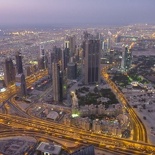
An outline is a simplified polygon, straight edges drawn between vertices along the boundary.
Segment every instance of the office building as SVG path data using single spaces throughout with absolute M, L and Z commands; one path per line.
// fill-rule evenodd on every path
M 27 90 L 26 86 L 25 75 L 23 74 L 17 74 L 16 76 L 15 83 L 17 91 L 17 96 L 23 98 L 21 97 L 25 97 L 27 94 Z
M 132 52 L 128 49 L 127 45 L 123 50 L 122 54 L 122 58 L 121 67 L 122 71 L 125 72 L 129 70 L 131 66 L 132 62 Z
M 5 58 L 4 67 L 4 77 L 5 85 L 8 86 L 14 84 L 15 80 L 15 68 L 11 58 L 7 58 L 6 60 Z
M 52 77 L 53 91 L 53 95 L 54 101 L 58 102 L 62 101 L 63 97 L 63 78 L 62 71 L 60 71 L 60 65 L 59 67 L 58 63 L 54 62 L 52 64 Z
M 17 52 L 15 56 L 16 58 L 16 68 L 17 74 L 22 74 L 23 72 L 23 67 L 22 60 L 22 56 L 20 52 Z
M 65 44 L 65 48 L 69 48 L 70 50 L 70 55 L 71 57 L 74 56 L 74 55 L 76 51 L 76 39 L 75 35 L 71 36 L 67 36 L 66 39 Z
M 56 61 L 59 62 L 62 58 L 62 52 L 61 48 L 59 48 L 55 46 L 53 48 L 53 53 L 54 51 Z
M 76 79 L 77 77 L 77 65 L 75 63 L 71 62 L 67 64 L 67 79 L 72 80 Z
M 101 52 L 100 47 L 100 40 L 94 40 L 90 39 L 92 40 L 86 40 L 85 45 L 85 63 L 84 61 L 85 65 L 85 84 L 96 84 L 100 83 L 100 50 Z
M 46 54 L 45 51 L 44 47 L 42 44 L 40 47 L 40 54 L 38 62 L 38 68 L 43 70 L 47 68 L 48 63 L 48 59 Z
M 55 46 L 54 46 L 52 50 L 49 50 L 48 64 L 48 68 L 49 74 L 52 78 L 52 64 L 53 62 L 57 62 L 60 66 L 61 70 L 62 68 L 62 52 L 61 48 L 59 48 Z
M 65 48 L 63 51 L 62 56 L 62 68 L 65 72 L 67 68 L 67 66 L 68 62 L 69 64 L 70 58 L 70 49 L 69 48 Z

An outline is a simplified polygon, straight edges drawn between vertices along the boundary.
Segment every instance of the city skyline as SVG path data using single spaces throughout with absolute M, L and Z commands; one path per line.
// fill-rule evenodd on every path
M 121 0 L 116 1 L 114 0 L 100 0 L 96 1 L 92 0 L 84 0 L 86 1 L 78 0 L 79 1 L 73 0 L 57 0 L 59 1 L 49 0 L 44 1 L 42 0 L 35 0 L 31 1 L 29 0 L 25 1 L 13 0 L 15 1 L 4 0 L 0 0 L 0 12 L 1 26 L 12 26 L 35 25 L 48 25 L 61 26 L 68 25 L 66 26 L 83 25 L 124 25 L 138 23 L 148 23 L 152 24 L 154 20 L 154 15 L 155 11 L 153 7 L 155 5 L 155 1 L 151 0 L 136 0 L 132 1 L 126 0 L 127 1 Z

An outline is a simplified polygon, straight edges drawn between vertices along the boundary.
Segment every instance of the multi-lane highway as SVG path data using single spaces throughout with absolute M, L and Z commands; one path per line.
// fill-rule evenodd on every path
M 142 141 L 147 143 L 148 142 L 146 129 L 144 125 L 135 112 L 130 105 L 129 105 L 127 100 L 123 94 L 118 88 L 114 82 L 112 81 L 107 73 L 107 69 L 108 70 L 110 66 L 108 66 L 102 69 L 102 75 L 106 81 L 110 86 L 112 90 L 116 95 L 119 100 L 124 106 L 129 113 L 129 114 L 131 118 L 131 120 L 133 124 L 133 140 L 138 141 Z
M 13 128 L 20 128 L 24 130 L 24 132 L 28 131 L 31 129 L 34 134 L 34 136 L 37 135 L 36 132 L 41 134 L 50 136 L 55 137 L 61 137 L 61 138 L 79 142 L 79 143 L 92 144 L 97 147 L 115 152 L 119 151 L 123 152 L 127 154 L 139 154 L 143 152 L 144 155 L 146 153 L 144 152 L 151 153 L 155 153 L 155 146 L 147 143 L 147 136 L 145 128 L 140 120 L 136 114 L 130 106 L 125 98 L 121 92 L 113 82 L 111 81 L 107 72 L 108 67 L 104 67 L 102 71 L 102 75 L 107 82 L 109 84 L 116 95 L 121 102 L 126 108 L 131 116 L 134 126 L 133 124 L 134 134 L 133 140 L 134 141 L 121 138 L 119 138 L 108 136 L 101 134 L 83 130 L 75 127 L 66 126 L 66 125 L 54 122 L 43 120 L 29 115 L 25 115 L 25 117 L 26 118 L 7 114 L 0 114 L 0 123 L 7 124 L 7 125 L 12 127 Z M 42 72 L 38 75 L 37 76 L 36 74 L 37 78 L 33 76 L 27 78 L 26 80 L 28 84 L 27 85 L 28 87 L 32 84 L 37 80 L 47 74 L 47 71 Z M 8 91 L 11 93 L 6 92 L 4 93 L 3 100 L 4 101 L 9 98 L 16 93 L 15 86 L 11 86 L 12 91 Z M 19 109 L 20 113 L 24 113 L 26 112 L 17 106 L 19 105 L 14 103 L 14 108 Z M 15 131 L 11 130 L 9 130 L 13 132 Z M 119 153 L 122 154 L 124 153 Z
M 48 74 L 47 70 L 42 70 L 40 71 L 39 71 L 34 74 L 30 76 L 26 77 L 26 83 L 28 89 L 29 87 L 38 80 L 42 78 Z M 0 92 L 0 103 L 4 102 L 5 101 L 9 99 L 7 98 L 9 98 L 17 93 L 17 90 L 15 84 L 14 84 L 10 86 L 5 90 L 7 91 L 3 92 Z
M 120 150 L 121 150 L 121 148 L 127 152 L 135 152 L 139 153 L 144 152 L 150 153 L 154 152 L 155 154 L 155 147 L 152 145 L 147 144 L 128 140 L 124 139 L 116 138 L 108 136 L 104 136 L 100 134 L 94 133 L 90 133 L 92 132 L 82 130 L 72 127 L 68 127 L 62 124 L 59 124 L 55 122 L 52 122 L 44 121 L 40 119 L 36 119 L 24 118 L 17 116 L 8 115 L 0 114 L 0 118 L 1 122 L 6 122 L 10 123 L 8 125 L 13 127 L 15 126 L 19 128 L 24 128 L 25 131 L 30 130 L 36 131 L 42 134 L 45 134 L 51 136 L 58 137 L 60 136 L 65 139 L 68 139 L 82 143 L 87 143 L 95 145 L 93 146 L 109 149 L 113 148 L 112 149 L 116 148 Z M 108 148 L 105 146 L 109 146 Z

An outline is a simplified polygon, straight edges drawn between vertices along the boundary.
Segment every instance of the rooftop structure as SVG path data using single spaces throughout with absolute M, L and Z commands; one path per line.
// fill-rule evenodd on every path
M 44 155 L 59 155 L 61 151 L 61 146 L 48 143 L 42 142 L 41 142 L 37 148 L 37 150 L 41 152 L 42 153 L 44 153 Z

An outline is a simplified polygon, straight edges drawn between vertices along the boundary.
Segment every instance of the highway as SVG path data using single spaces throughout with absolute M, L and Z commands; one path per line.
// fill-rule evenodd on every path
M 117 87 L 110 79 L 108 74 L 107 73 L 108 67 L 106 67 L 102 69 L 102 75 L 107 82 L 110 86 L 121 102 L 126 108 L 128 111 L 131 117 L 134 124 L 134 136 L 133 140 L 131 140 L 120 138 L 113 137 L 101 134 L 102 133 L 95 133 L 88 131 L 83 130 L 75 127 L 66 126 L 66 125 L 55 122 L 40 119 L 30 115 L 20 108 L 18 106 L 11 98 L 11 102 L 13 102 L 13 107 L 17 109 L 17 111 L 23 115 L 24 115 L 24 117 L 6 114 L 0 114 L 0 123 L 5 125 L 10 126 L 13 128 L 20 128 L 24 130 L 24 132 L 26 132 L 30 130 L 34 133 L 33 136 L 35 136 L 37 131 L 38 133 L 39 134 L 46 135 L 50 138 L 55 137 L 60 137 L 60 135 L 62 139 L 65 139 L 78 142 L 86 145 L 91 144 L 97 147 L 115 152 L 121 151 L 127 154 L 141 154 L 146 152 L 147 154 L 152 152 L 155 153 L 155 146 L 147 143 L 147 135 L 143 126 L 138 117 L 134 111 L 130 106 L 125 98 L 121 92 Z M 37 79 L 32 76 L 27 78 L 26 81 L 28 81 L 28 87 L 40 78 L 41 78 L 47 74 L 47 71 L 41 72 L 41 73 L 37 75 Z M 12 91 L 8 91 L 11 93 L 5 92 L 3 95 L 3 102 L 14 95 L 17 92 L 13 89 L 15 89 L 12 85 L 11 87 Z M 14 130 L 10 130 L 10 132 L 14 133 Z
M 55 126 L 48 123 L 42 122 L 42 120 L 39 121 L 33 120 L 30 122 L 30 119 L 18 117 L 19 116 L 6 115 L 4 116 L 0 115 L 0 120 L 1 122 L 4 121 L 4 120 L 9 122 L 9 126 L 16 127 L 20 128 L 20 130 L 24 131 L 24 136 L 27 132 L 32 131 L 29 133 L 35 137 L 39 134 L 42 134 L 42 138 L 46 136 L 50 138 L 48 139 L 52 139 L 52 137 L 60 137 L 63 139 L 71 140 L 75 142 L 76 141 L 80 143 L 89 144 L 87 143 L 92 144 L 97 147 L 99 147 L 104 150 L 110 150 L 114 152 L 116 151 L 117 152 L 122 151 L 127 154 L 146 154 L 141 152 L 147 151 L 152 152 L 153 150 L 155 154 L 155 150 L 154 146 L 149 145 L 149 146 L 141 143 L 140 145 L 138 144 L 134 144 L 133 142 L 127 142 L 122 146 L 114 146 L 119 144 L 118 143 L 118 142 L 109 137 L 109 138 L 102 138 L 100 135 L 96 134 L 89 134 L 89 136 L 87 132 L 81 130 L 71 131 L 70 127 L 67 127 L 65 130 L 64 128 Z M 7 132 L 10 134 L 12 129 L 9 130 L 11 131 Z M 132 146 L 130 149 L 129 145 L 130 145 L 132 144 Z M 124 140 L 125 139 L 120 140 L 123 142 Z M 16 130 L 13 130 L 13 134 L 14 132 Z M 25 126 L 24 130 L 23 127 L 23 126 Z M 107 142 L 108 140 L 109 142 L 109 143 Z M 108 145 L 108 147 L 105 146 Z M 134 147 L 133 147 L 134 145 L 136 146 Z
M 112 137 L 108 136 L 103 136 L 102 134 L 92 133 L 88 131 L 83 130 L 72 127 L 68 127 L 62 124 L 57 123 L 55 122 L 51 122 L 39 119 L 31 118 L 24 118 L 17 116 L 0 114 L 0 118 L 2 120 L 0 121 L 9 122 L 9 126 L 15 127 L 14 123 L 19 124 L 17 125 L 21 128 L 23 128 L 23 125 L 25 130 L 27 130 L 32 129 L 37 130 L 41 133 L 50 135 L 55 136 L 61 136 L 62 138 L 69 139 L 80 142 L 85 142 L 91 144 L 98 147 L 105 148 L 107 144 L 111 148 L 119 148 L 121 147 L 128 151 L 130 150 L 142 152 L 143 151 L 152 152 L 152 150 L 155 154 L 155 146 L 153 145 L 148 144 L 140 142 L 133 141 L 125 139 Z
M 42 78 L 47 75 L 48 75 L 48 74 L 47 70 L 42 70 L 37 72 L 33 75 L 29 75 L 31 76 L 26 77 L 26 83 L 28 89 L 29 87 L 38 80 Z M 12 85 L 7 88 L 5 92 L 0 92 L 0 104 L 1 104 L 17 93 L 16 87 L 14 83 L 13 85 Z
M 108 73 L 107 75 L 107 70 L 111 67 L 113 66 L 108 66 L 102 69 L 102 75 L 107 83 L 108 83 L 112 90 L 115 94 L 119 100 L 129 113 L 130 116 L 133 124 L 133 140 L 138 141 L 142 141 L 147 143 L 148 142 L 146 129 L 144 125 L 135 112 L 130 105 L 129 105 L 127 100 L 124 95 L 118 88 L 114 82 L 110 79 Z

